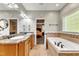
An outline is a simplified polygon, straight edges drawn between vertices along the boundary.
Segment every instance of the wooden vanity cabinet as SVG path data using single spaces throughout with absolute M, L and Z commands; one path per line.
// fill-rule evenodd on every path
M 18 56 L 18 45 L 16 44 L 0 44 L 0 56 Z
M 31 35 L 31 50 L 34 46 L 34 35 Z
M 30 49 L 31 50 L 34 46 L 34 38 L 33 40 L 34 37 L 32 35 L 24 41 L 19 43 L 19 56 L 29 56 Z
M 18 46 L 18 52 L 19 56 L 24 56 L 25 54 L 25 41 L 21 42 L 20 42 Z
M 29 52 L 31 48 L 31 38 L 30 36 L 28 44 L 29 46 Z
M 30 40 L 29 38 L 24 41 L 19 43 L 19 56 L 29 56 L 29 48 L 30 50 L 29 46 Z
M 18 43 L 10 43 L 4 44 L 6 43 L 0 44 L 0 56 L 29 56 L 30 49 L 32 49 L 34 45 L 34 38 L 33 40 L 32 36 L 29 37 Z
M 28 45 L 29 41 L 30 40 L 26 40 L 25 43 L 25 56 L 29 56 L 29 43 Z
M 24 41 L 19 43 L 19 49 L 18 47 L 19 51 L 19 56 L 29 56 L 30 49 L 31 50 L 34 46 L 34 36 L 32 35 Z

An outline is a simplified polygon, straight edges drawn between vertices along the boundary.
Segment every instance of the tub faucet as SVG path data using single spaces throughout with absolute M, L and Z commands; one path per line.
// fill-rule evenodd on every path
M 63 42 L 58 42 L 57 46 L 58 46 Z
M 65 47 L 63 46 L 65 45 L 61 44 L 61 48 Z
M 56 42 L 53 43 L 56 45 Z

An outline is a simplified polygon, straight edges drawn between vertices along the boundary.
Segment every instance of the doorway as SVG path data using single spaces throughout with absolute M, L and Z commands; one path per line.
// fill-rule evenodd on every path
M 39 44 L 44 44 L 44 19 L 37 19 L 36 24 L 36 41 L 37 39 L 36 43 Z
M 10 34 L 17 34 L 17 19 L 10 19 Z

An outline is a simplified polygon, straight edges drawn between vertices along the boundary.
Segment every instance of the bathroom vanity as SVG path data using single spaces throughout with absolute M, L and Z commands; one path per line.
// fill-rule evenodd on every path
M 7 39 L 0 40 L 0 56 L 28 56 L 29 54 L 30 48 L 31 50 L 34 46 L 34 37 L 32 33 L 29 33 L 29 34 L 17 36 Z

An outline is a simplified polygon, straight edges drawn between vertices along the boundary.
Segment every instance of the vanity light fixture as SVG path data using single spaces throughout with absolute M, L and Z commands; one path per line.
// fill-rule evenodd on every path
M 20 16 L 24 18 L 27 16 L 23 13 L 21 13 Z
M 13 3 L 8 3 L 8 7 L 11 8 L 19 8 L 17 4 Z
M 29 19 L 29 17 L 23 12 L 21 12 L 20 15 L 22 17 L 25 19 Z

